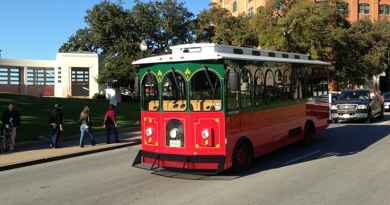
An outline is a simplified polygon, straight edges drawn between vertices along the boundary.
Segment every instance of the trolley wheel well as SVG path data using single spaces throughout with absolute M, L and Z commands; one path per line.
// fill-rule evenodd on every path
M 232 155 L 233 165 L 232 167 L 234 171 L 235 172 L 239 173 L 247 170 L 252 166 L 254 158 L 254 150 L 252 142 L 246 137 L 242 137 L 236 142 Z
M 309 121 L 306 121 L 304 129 L 304 137 L 303 142 L 305 145 L 309 145 L 313 142 L 313 138 L 314 138 L 316 134 L 316 130 L 315 123 L 311 120 L 307 120 Z
M 315 135 L 316 129 L 315 123 L 311 120 L 307 120 L 305 124 L 304 130 L 306 131 L 308 129 L 313 129 L 312 132 L 313 130 Z
M 234 147 L 234 150 L 239 146 L 242 144 L 247 143 L 249 144 L 251 149 L 252 153 L 254 153 L 254 149 L 253 144 L 250 139 L 244 136 L 243 136 L 241 137 L 240 137 L 238 141 L 236 143 Z

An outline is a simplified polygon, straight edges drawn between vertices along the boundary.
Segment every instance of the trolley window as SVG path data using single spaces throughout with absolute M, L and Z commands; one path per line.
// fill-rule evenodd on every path
M 163 89 L 162 93 L 163 103 L 162 101 L 164 111 L 185 111 L 187 106 L 186 103 L 186 82 L 184 78 L 180 73 L 175 71 L 172 68 L 172 71 L 167 73 L 164 78 L 162 84 L 162 89 Z
M 190 94 L 191 110 L 194 111 L 220 111 L 222 108 L 221 82 L 217 75 L 213 72 L 206 68 L 202 70 L 195 73 L 191 79 L 191 96 Z
M 159 97 L 158 84 L 156 77 L 151 73 L 147 73 L 149 74 L 146 74 L 142 81 L 142 92 L 143 96 L 142 97 L 142 101 L 143 109 L 149 111 L 158 111 L 160 107 Z

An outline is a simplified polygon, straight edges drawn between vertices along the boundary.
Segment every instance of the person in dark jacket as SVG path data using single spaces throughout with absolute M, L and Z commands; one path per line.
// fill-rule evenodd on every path
M 104 126 L 106 130 L 106 141 L 108 145 L 110 142 L 111 133 L 114 132 L 115 138 L 115 142 L 119 142 L 117 127 L 117 124 L 116 113 L 113 105 L 109 105 L 108 109 L 105 114 L 104 121 Z
M 88 106 L 85 106 L 81 112 L 80 115 L 80 133 L 81 131 L 80 138 L 80 147 L 84 147 L 84 137 L 87 135 L 89 138 L 92 146 L 95 146 L 95 140 L 94 136 L 90 133 L 91 125 L 90 110 Z
M 15 149 L 16 131 L 17 127 L 21 126 L 20 125 L 20 115 L 18 111 L 16 109 L 15 105 L 11 103 L 11 104 L 8 105 L 8 109 L 7 109 L 3 112 L 1 120 L 2 122 L 2 129 L 1 127 L 2 134 L 5 134 L 6 131 L 10 132 L 10 138 L 11 136 L 10 143 L 10 151 L 12 151 Z
M 53 109 L 50 111 L 49 122 L 48 121 L 49 125 L 51 138 L 50 145 L 51 148 L 56 148 L 58 147 L 58 143 L 61 132 L 63 132 L 63 113 L 61 105 L 57 104 L 55 104 Z

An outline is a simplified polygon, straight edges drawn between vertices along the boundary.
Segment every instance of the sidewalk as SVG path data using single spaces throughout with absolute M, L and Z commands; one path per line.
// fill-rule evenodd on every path
M 0 171 L 11 169 L 47 162 L 69 158 L 88 154 L 110 150 L 138 144 L 140 143 L 139 132 L 134 129 L 124 131 L 120 131 L 119 135 L 120 141 L 119 143 L 106 144 L 105 133 L 97 133 L 95 136 L 96 142 L 96 146 L 91 146 L 89 143 L 89 139 L 87 138 L 84 148 L 79 148 L 79 140 L 73 140 L 67 141 L 60 144 L 60 148 L 54 149 L 50 149 L 48 146 L 48 141 L 44 139 L 38 143 L 35 143 L 31 145 L 24 145 L 16 150 L 16 152 L 8 153 L 0 153 Z

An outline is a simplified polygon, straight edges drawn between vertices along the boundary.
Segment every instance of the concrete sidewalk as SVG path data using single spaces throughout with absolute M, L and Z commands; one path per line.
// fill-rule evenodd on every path
M 26 145 L 17 148 L 16 152 L 8 153 L 0 153 L 0 171 L 12 169 L 36 164 L 58 160 L 104 151 L 120 148 L 133 145 L 136 145 L 140 143 L 140 137 L 139 139 L 140 132 L 133 129 L 130 131 L 123 131 L 119 133 L 120 143 L 105 144 L 105 137 L 104 133 L 99 133 L 95 135 L 96 142 L 96 146 L 91 146 L 87 137 L 86 142 L 84 148 L 79 148 L 79 140 L 72 140 L 60 143 L 60 148 L 52 149 L 48 147 L 48 142 L 45 141 L 45 139 L 41 142 L 30 146 Z M 74 139 L 77 139 L 76 135 Z

